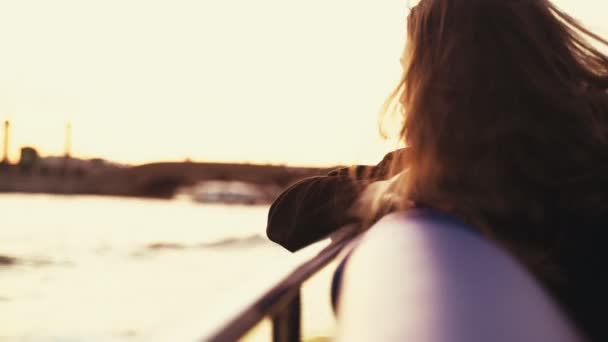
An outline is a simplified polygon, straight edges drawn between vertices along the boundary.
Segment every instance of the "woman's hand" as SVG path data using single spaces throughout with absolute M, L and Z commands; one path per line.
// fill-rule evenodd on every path
M 413 205 L 402 198 L 396 190 L 398 186 L 402 181 L 402 177 L 406 177 L 408 171 L 404 171 L 386 180 L 376 181 L 368 185 L 361 193 L 353 205 L 349 210 L 349 216 L 354 217 L 363 222 L 373 223 L 383 216 L 395 210 L 401 210 Z

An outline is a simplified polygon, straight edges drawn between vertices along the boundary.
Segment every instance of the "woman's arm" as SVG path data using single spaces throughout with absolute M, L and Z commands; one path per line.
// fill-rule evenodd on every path
M 293 252 L 322 239 L 346 224 L 354 222 L 355 217 L 349 217 L 347 211 L 354 202 L 367 181 L 355 180 L 347 176 L 321 176 L 302 180 L 290 187 L 277 198 L 270 208 L 268 219 L 267 232 L 268 238 Z
M 271 206 L 268 217 L 267 232 L 268 238 L 293 252 L 322 239 L 347 224 L 356 222 L 357 218 L 349 214 L 349 210 L 365 187 L 372 182 L 390 177 L 389 166 L 394 158 L 402 158 L 405 150 L 397 150 L 386 155 L 384 159 L 376 166 L 362 166 L 340 169 L 330 172 L 328 176 L 315 177 L 302 180 L 290 187 L 279 196 Z

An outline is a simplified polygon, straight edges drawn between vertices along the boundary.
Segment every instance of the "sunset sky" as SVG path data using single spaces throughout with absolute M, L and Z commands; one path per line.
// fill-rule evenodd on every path
M 73 155 L 85 157 L 98 156 L 122 162 L 137 163 L 159 160 L 236 161 L 323 165 L 375 161 L 394 144 L 381 142 L 377 133 L 377 111 L 399 76 L 407 0 L 98 0 L 0 0 L 0 119 L 8 119 L 12 122 L 11 157 L 16 162 L 20 146 L 34 145 L 45 155 L 63 152 L 65 123 L 69 121 L 73 124 Z M 608 5 L 596 0 L 561 0 L 556 3 L 600 33 L 608 34 L 605 15 Z

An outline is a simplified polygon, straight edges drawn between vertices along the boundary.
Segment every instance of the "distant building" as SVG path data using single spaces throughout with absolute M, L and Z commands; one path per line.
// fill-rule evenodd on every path
M 48 156 L 40 159 L 40 166 L 42 173 L 49 175 L 50 174 L 63 174 L 68 175 L 81 176 L 100 173 L 114 169 L 125 167 L 125 166 L 107 161 L 101 158 L 85 159 L 76 158 L 61 156 Z
M 21 150 L 21 155 L 20 157 L 19 166 L 22 171 L 30 171 L 39 165 L 40 159 L 39 153 L 35 148 L 29 147 L 22 147 Z

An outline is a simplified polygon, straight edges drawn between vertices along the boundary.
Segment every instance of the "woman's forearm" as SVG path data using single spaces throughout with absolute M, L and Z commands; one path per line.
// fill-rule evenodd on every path
M 324 238 L 346 224 L 351 223 L 356 219 L 348 214 L 349 209 L 355 201 L 359 194 L 368 182 L 340 176 L 326 176 L 305 179 L 297 183 L 284 192 L 272 205 L 269 212 L 267 230 L 267 234 L 270 239 L 291 251 L 297 250 L 319 240 Z
M 279 196 L 272 205 L 269 211 L 267 229 L 267 234 L 270 239 L 291 251 L 297 250 L 326 237 L 346 224 L 357 222 L 360 218 L 353 214 L 352 208 L 362 191 L 371 183 L 393 177 L 391 171 L 393 163 L 402 163 L 405 159 L 405 148 L 387 154 L 377 166 L 357 166 L 339 169 L 331 172 L 326 176 L 315 177 L 302 180 L 290 187 Z

